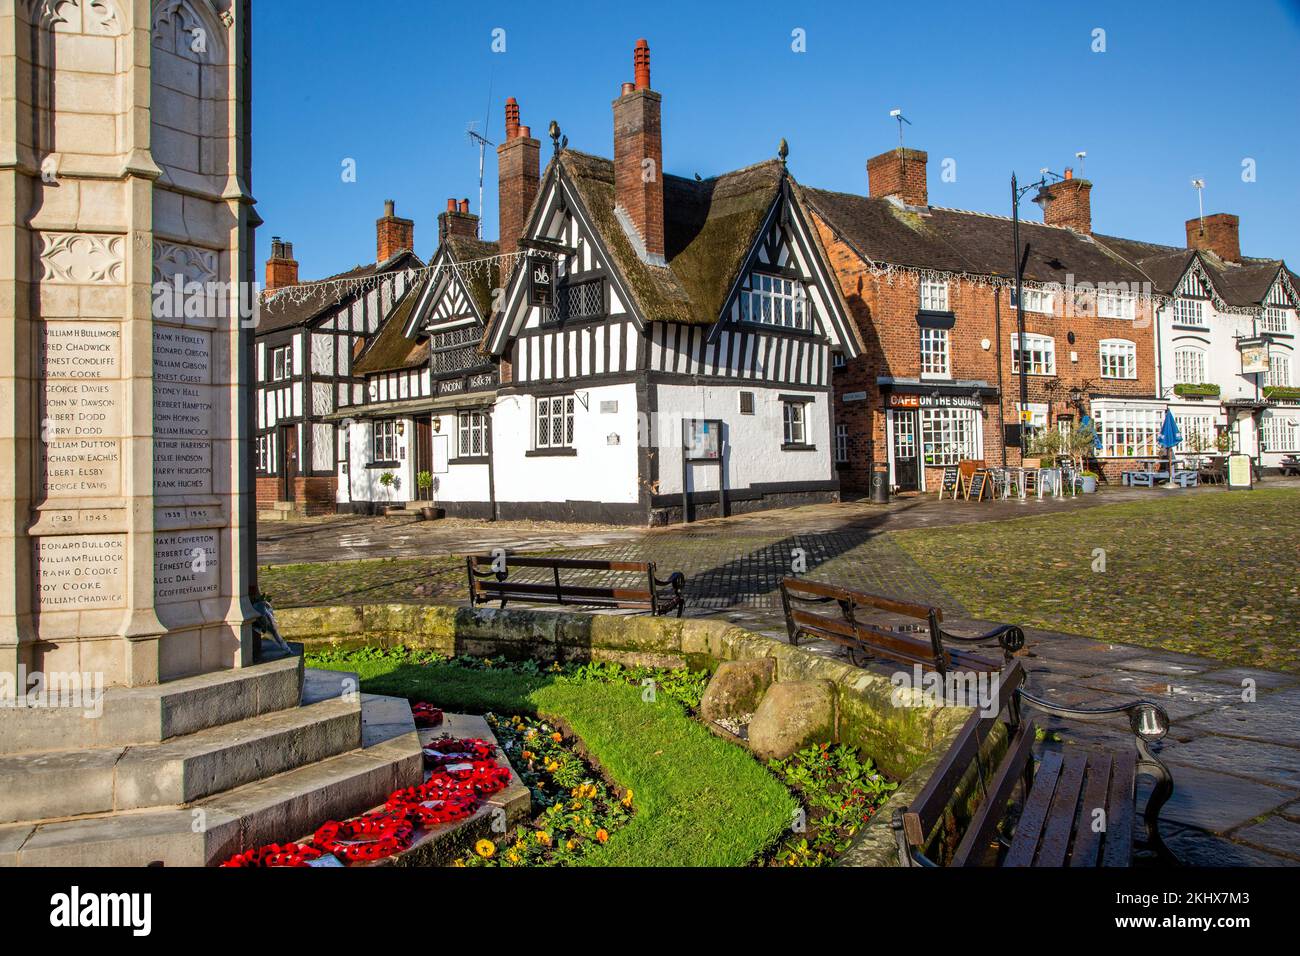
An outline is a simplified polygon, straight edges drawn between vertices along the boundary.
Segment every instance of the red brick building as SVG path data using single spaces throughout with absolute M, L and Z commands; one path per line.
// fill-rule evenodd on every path
M 1021 244 L 1025 249 L 1025 342 L 1020 349 L 1014 294 L 1014 256 L 1011 217 L 929 206 L 924 151 L 897 148 L 868 161 L 868 197 L 807 188 L 802 190 L 868 346 L 862 355 L 835 370 L 836 416 L 835 452 L 845 490 L 868 491 L 874 464 L 887 463 L 891 488 L 901 492 L 934 489 L 944 466 L 972 457 L 996 465 L 1020 463 L 1021 357 L 1025 360 L 1030 429 L 1069 428 L 1102 404 L 1106 407 L 1156 398 L 1151 286 L 1142 270 L 1091 238 L 1090 182 L 1072 177 L 1047 187 L 1046 222 L 1021 222 Z M 1111 481 L 1129 464 L 1114 459 L 1092 464 Z

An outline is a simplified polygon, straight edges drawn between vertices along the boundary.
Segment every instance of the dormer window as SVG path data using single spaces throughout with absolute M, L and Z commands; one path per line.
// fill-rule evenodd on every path
M 804 330 L 809 328 L 808 313 L 805 290 L 801 281 L 765 273 L 755 272 L 750 275 L 750 288 L 740 292 L 740 320 L 788 328 Z
M 1175 324 L 1183 326 L 1200 327 L 1207 327 L 1203 300 L 1196 299 L 1178 298 L 1175 304 Z
M 922 311 L 949 312 L 948 284 L 945 280 L 923 279 L 920 284 L 920 307 Z
M 1263 311 L 1261 318 L 1261 331 L 1279 334 L 1290 334 L 1288 310 L 1278 307 L 1266 307 Z

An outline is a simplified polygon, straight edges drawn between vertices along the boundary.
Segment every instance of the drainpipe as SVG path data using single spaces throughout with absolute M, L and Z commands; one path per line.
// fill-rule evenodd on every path
M 1002 358 L 1001 341 L 1002 343 L 1000 304 L 1001 288 L 993 286 L 995 310 L 995 332 L 997 384 L 998 392 L 997 404 L 998 414 L 998 443 L 1000 451 L 1000 466 L 1006 467 L 1005 421 Z

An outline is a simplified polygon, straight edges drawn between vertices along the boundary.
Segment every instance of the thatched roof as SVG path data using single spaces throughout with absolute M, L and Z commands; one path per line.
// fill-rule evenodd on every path
M 422 277 L 392 309 L 353 366 L 353 373 L 359 375 L 421 367 L 428 361 L 430 349 L 428 337 L 419 329 L 409 338 L 405 332 L 414 311 L 430 282 L 439 280 L 444 274 L 436 270 Z M 446 236 L 433 260 L 436 265 L 445 257 L 454 262 L 466 262 L 496 257 L 499 244 L 462 236 Z M 485 320 L 491 314 L 492 292 L 499 282 L 499 265 L 494 261 L 487 270 L 476 269 L 462 278 L 466 291 Z
M 782 163 L 774 159 L 699 182 L 666 174 L 664 180 L 666 267 L 649 264 L 639 256 L 615 215 L 615 190 L 613 161 L 565 148 L 557 160 L 577 190 L 599 236 L 636 301 L 637 308 L 648 321 L 668 321 L 689 324 L 712 324 L 718 320 L 728 293 L 743 266 L 763 221 L 779 194 L 783 175 Z

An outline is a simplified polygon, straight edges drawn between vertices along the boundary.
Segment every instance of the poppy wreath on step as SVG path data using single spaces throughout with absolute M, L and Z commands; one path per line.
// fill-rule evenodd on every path
M 402 804 L 391 809 L 395 812 L 403 811 L 411 821 L 423 827 L 434 827 L 466 819 L 472 816 L 478 807 L 477 799 L 468 795 L 447 799 L 431 799 L 418 803 Z
M 484 740 L 472 738 L 460 739 L 449 737 L 444 737 L 424 745 L 423 751 L 426 764 L 436 767 L 459 763 L 491 760 L 495 756 L 497 748 Z
M 288 844 L 272 844 L 240 853 L 223 863 L 221 867 L 232 868 L 306 867 L 310 861 L 321 858 L 322 851 L 312 846 L 290 843 Z
M 319 848 L 349 862 L 366 861 L 381 859 L 406 849 L 412 838 L 414 827 L 405 812 L 379 812 L 344 821 L 329 821 L 317 830 L 311 842 Z
M 412 716 L 417 727 L 431 727 L 438 726 L 442 723 L 444 714 L 441 709 L 428 702 L 417 702 L 411 705 Z

